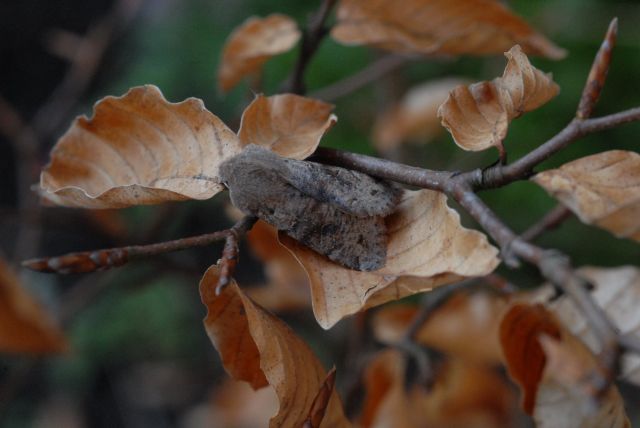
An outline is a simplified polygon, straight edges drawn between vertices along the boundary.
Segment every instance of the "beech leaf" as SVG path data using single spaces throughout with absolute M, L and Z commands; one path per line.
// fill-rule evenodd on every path
M 293 19 L 283 14 L 272 14 L 264 18 L 250 17 L 230 34 L 224 46 L 218 73 L 218 83 L 221 90 L 225 92 L 231 89 L 247 76 L 260 72 L 265 62 L 273 56 L 286 52 L 293 48 L 301 37 L 301 33 Z
M 451 134 L 456 144 L 464 150 L 479 151 L 492 147 L 501 147 L 511 121 L 526 112 L 536 109 L 558 94 L 559 88 L 550 75 L 544 73 L 532 66 L 520 47 L 516 44 L 505 54 L 508 62 L 502 77 L 466 86 L 459 86 L 452 91 L 446 101 L 440 106 L 438 113 L 443 125 Z
M 96 104 L 93 118 L 79 117 L 53 148 L 50 162 L 41 174 L 40 193 L 44 199 L 58 205 L 88 208 L 117 208 L 191 199 L 209 199 L 224 188 L 219 175 L 219 167 L 226 160 L 238 154 L 249 144 L 264 145 L 281 155 L 301 159 L 314 152 L 324 132 L 337 120 L 330 112 L 333 106 L 316 100 L 288 94 L 269 97 L 259 96 L 246 108 L 239 137 L 218 118 L 207 110 L 199 99 L 191 98 L 179 103 L 169 103 L 154 85 L 131 88 L 123 97 L 106 97 Z
M 258 95 L 245 110 L 242 116 L 240 128 L 238 135 L 243 146 L 254 144 L 268 148 L 279 155 L 297 159 L 304 159 L 314 152 L 324 134 L 337 120 L 336 116 L 331 113 L 333 105 L 321 101 L 292 94 L 281 94 L 268 97 Z
M 235 134 L 217 117 L 205 109 L 202 101 L 192 98 L 177 104 L 167 102 L 157 87 L 147 85 L 133 88 L 122 97 L 105 97 L 96 104 L 93 118 L 79 117 L 53 148 L 50 162 L 42 172 L 40 184 L 42 196 L 58 205 L 88 208 L 120 208 L 129 206 L 190 199 L 209 199 L 224 188 L 218 178 L 218 167 L 223 160 L 239 152 L 240 145 Z
M 0 352 L 38 354 L 63 352 L 68 348 L 67 342 L 62 333 L 40 305 L 24 289 L 15 273 L 9 267 L 4 260 L 0 259 Z
M 428 390 L 421 385 L 406 385 L 406 360 L 397 349 L 388 349 L 377 354 L 367 367 L 364 376 L 365 397 L 360 421 L 363 428 L 401 427 L 405 428 L 432 427 L 441 427 L 462 428 L 466 427 L 493 428 L 511 426 L 511 409 L 514 403 L 514 397 L 508 385 L 496 372 L 485 366 L 470 364 L 465 360 L 451 359 L 439 367 L 434 379 L 434 383 Z
M 596 400 L 584 382 L 601 369 L 595 355 L 578 339 L 565 329 L 559 320 L 548 310 L 541 305 L 515 304 L 505 315 L 500 327 L 500 338 L 507 368 L 511 376 L 520 386 L 524 394 L 523 409 L 534 418 L 537 427 L 570 427 L 592 428 L 605 426 L 612 427 L 630 427 L 624 408 L 623 400 L 615 385 L 611 385 Z
M 308 308 L 310 304 L 309 282 L 305 271 L 292 254 L 279 243 L 277 230 L 271 225 L 259 220 L 247 234 L 247 240 L 250 248 L 263 263 L 265 275 L 268 281 L 266 285 L 246 288 L 246 293 L 255 301 L 263 307 L 272 311 L 285 311 Z
M 434 310 L 416 333 L 415 342 L 464 360 L 486 364 L 497 365 L 502 363 L 502 354 L 498 337 L 498 329 L 502 316 L 507 306 L 507 300 L 484 293 L 477 293 L 470 295 L 458 293 Z M 373 331 L 377 340 L 388 345 L 393 345 L 401 341 L 418 311 L 418 307 L 411 305 L 392 305 L 377 311 L 372 322 Z M 484 340 L 478 341 L 479 336 Z
M 200 292 L 202 300 L 208 311 L 204 322 L 207 333 L 221 356 L 224 367 L 233 378 L 247 381 L 256 389 L 270 384 L 275 391 L 280 403 L 278 413 L 270 419 L 270 427 L 299 427 L 306 421 L 313 407 L 314 401 L 325 381 L 326 373 L 320 362 L 307 345 L 283 322 L 256 304 L 233 282 L 223 289 L 220 295 L 216 296 L 215 291 L 219 273 L 218 266 L 211 266 L 200 281 Z M 320 427 L 346 427 L 351 426 L 343 413 L 342 406 L 334 390 Z
M 426 143 L 436 137 L 443 131 L 437 113 L 438 108 L 446 99 L 450 91 L 459 85 L 464 83 L 464 79 L 448 78 L 430 82 L 411 88 L 402 98 L 399 102 L 389 107 L 377 118 L 373 133 L 373 139 L 376 149 L 382 152 L 386 152 L 395 148 L 405 142 Z
M 396 211 L 386 218 L 388 237 L 386 264 L 383 268 L 369 272 L 354 271 L 337 264 L 281 233 L 280 240 L 295 256 L 305 269 L 310 279 L 313 309 L 317 320 L 324 329 L 329 328 L 344 316 L 352 314 L 366 307 L 377 305 L 467 277 L 487 275 L 499 264 L 496 249 L 488 243 L 486 236 L 479 232 L 462 228 L 458 213 L 446 205 L 446 195 L 435 191 L 423 190 L 418 191 L 406 191 Z
M 549 170 L 537 174 L 531 179 L 576 214 L 582 222 L 594 225 L 609 231 L 616 236 L 640 241 L 640 154 L 628 151 L 613 150 L 582 158 L 565 164 L 561 168 Z
M 640 268 L 633 266 L 625 266 L 613 268 L 603 268 L 586 266 L 578 269 L 577 273 L 589 281 L 594 287 L 591 293 L 596 304 L 602 308 L 613 323 L 620 334 L 640 336 L 640 312 L 638 308 L 640 304 Z M 533 293 L 529 301 L 536 302 L 545 302 L 548 309 L 552 311 L 569 331 L 574 335 L 581 338 L 593 353 L 601 352 L 600 342 L 592 330 L 588 321 L 572 300 L 566 296 L 546 302 L 555 294 L 552 286 L 548 285 Z M 632 353 L 625 353 L 621 360 L 620 378 L 636 385 L 640 385 L 640 356 Z
M 555 45 L 533 29 L 521 18 L 513 14 L 506 6 L 495 0 L 409 0 L 401 2 L 392 2 L 384 0 L 341 0 L 337 12 L 337 23 L 331 33 L 332 37 L 340 43 L 348 45 L 367 45 L 402 53 L 437 54 L 458 55 L 462 54 L 479 55 L 488 55 L 501 53 L 517 43 L 522 45 L 527 53 L 555 59 L 559 59 L 565 56 L 565 51 Z

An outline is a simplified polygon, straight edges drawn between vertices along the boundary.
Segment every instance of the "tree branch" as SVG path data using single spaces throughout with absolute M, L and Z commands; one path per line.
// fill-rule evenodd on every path
M 572 216 L 572 211 L 562 204 L 558 204 L 536 223 L 531 226 L 524 232 L 520 236 L 523 240 L 531 242 L 547 231 L 552 230 L 560 226 L 564 221 Z
M 306 87 L 304 81 L 305 72 L 309 62 L 317 50 L 324 36 L 328 33 L 328 29 L 324 26 L 326 21 L 337 0 L 322 0 L 321 6 L 317 12 L 310 20 L 308 26 L 303 35 L 300 52 L 292 75 L 288 80 L 285 92 L 289 92 L 303 95 L 306 91 Z
M 367 85 L 377 81 L 384 76 L 406 64 L 411 58 L 404 56 L 393 54 L 389 54 L 371 63 L 363 69 L 352 75 L 311 93 L 309 97 L 329 101 L 333 101 L 337 99 L 350 94 Z
M 615 128 L 626 123 L 640 121 L 640 106 L 625 111 L 601 117 L 584 120 L 574 119 L 561 131 L 549 140 L 515 162 L 506 166 L 496 165 L 485 170 L 481 180 L 474 187 L 479 190 L 501 187 L 517 180 L 526 179 L 532 175 L 535 167 L 576 140 L 593 133 L 604 130 Z
M 86 273 L 121 266 L 133 260 L 195 247 L 207 246 L 217 241 L 225 240 L 226 244 L 223 253 L 223 263 L 227 264 L 227 275 L 234 269 L 230 262 L 237 257 L 237 238 L 252 227 L 256 220 L 252 217 L 244 217 L 231 228 L 226 230 L 148 245 L 139 245 L 83 252 L 75 252 L 60 256 L 26 260 L 21 264 L 25 267 L 39 272 L 69 274 L 74 273 Z

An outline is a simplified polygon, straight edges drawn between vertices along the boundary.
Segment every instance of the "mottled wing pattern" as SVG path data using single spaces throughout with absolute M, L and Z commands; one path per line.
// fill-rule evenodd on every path
M 220 169 L 222 179 L 229 189 L 232 203 L 244 213 L 261 218 L 310 248 L 351 269 L 369 271 L 381 268 L 385 264 L 387 235 L 383 215 L 372 215 L 366 216 L 366 212 L 390 213 L 394 208 L 388 205 L 399 198 L 399 189 L 389 184 L 359 173 L 352 174 L 347 170 L 315 164 L 309 168 L 307 162 L 284 159 L 265 149 L 249 146 L 240 154 L 224 162 Z M 378 197 L 378 203 L 386 208 L 373 208 Z M 356 201 L 366 196 L 366 204 Z M 348 189 L 353 189 L 354 195 L 349 195 Z M 311 191 L 307 192 L 307 187 L 311 187 Z
M 363 217 L 376 216 L 385 216 L 393 212 L 403 192 L 398 186 L 383 180 L 379 180 L 362 173 L 342 168 L 289 159 L 282 159 L 287 167 L 285 178 L 290 184 L 312 197 L 318 200 L 332 204 L 348 213 Z

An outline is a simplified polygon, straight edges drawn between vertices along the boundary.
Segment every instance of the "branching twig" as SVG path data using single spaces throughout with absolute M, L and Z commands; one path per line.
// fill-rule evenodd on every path
M 313 15 L 309 22 L 308 26 L 303 35 L 300 51 L 292 76 L 288 80 L 287 87 L 284 92 L 289 92 L 297 94 L 304 94 L 306 91 L 304 80 L 305 71 L 309 62 L 315 53 L 324 37 L 328 33 L 328 29 L 324 26 L 326 21 L 337 0 L 322 0 L 322 4 L 316 14 Z
M 558 227 L 566 220 L 572 216 L 572 211 L 562 204 L 559 204 L 551 210 L 542 218 L 537 222 L 531 226 L 519 236 L 526 241 L 533 241 L 547 231 L 552 230 Z
M 255 223 L 255 219 L 251 217 L 245 217 L 229 229 L 201 235 L 148 245 L 139 245 L 83 252 L 76 252 L 56 257 L 50 257 L 23 261 L 23 266 L 41 272 L 69 274 L 70 273 L 84 273 L 108 269 L 123 265 L 132 260 L 195 247 L 207 246 L 217 241 L 226 240 L 223 258 L 231 259 L 235 257 L 237 250 L 227 248 L 237 244 L 237 237 L 249 229 Z M 231 266 L 228 271 L 232 270 Z
M 401 67 L 411 60 L 410 57 L 393 54 L 388 54 L 370 64 L 360 71 L 339 81 L 311 93 L 309 97 L 329 101 L 333 101 L 337 99 L 350 94 L 361 88 L 378 80 L 387 74 Z
M 589 292 L 590 284 L 575 273 L 567 256 L 555 250 L 546 250 L 530 243 L 515 234 L 477 195 L 477 191 L 490 188 L 501 187 L 514 181 L 528 178 L 537 165 L 575 140 L 588 134 L 640 119 L 640 107 L 594 119 L 588 118 L 597 100 L 602 87 L 610 59 L 610 51 L 615 39 L 616 23 L 615 19 L 611 25 L 587 81 L 576 119 L 551 139 L 511 165 L 496 165 L 485 170 L 478 169 L 458 174 L 445 171 L 432 171 L 365 156 L 328 149 L 317 149 L 315 158 L 321 161 L 357 170 L 375 176 L 419 187 L 443 192 L 458 202 L 501 247 L 503 259 L 507 265 L 516 266 L 519 259 L 533 264 L 540 270 L 541 274 L 573 299 L 586 317 L 601 345 L 600 360 L 602 364 L 602 373 L 594 373 L 593 382 L 594 391 L 603 391 L 609 384 L 617 368 L 620 347 L 638 352 L 640 344 L 628 337 L 619 337 L 613 324 L 603 310 L 595 302 Z M 535 230 L 528 233 L 529 238 L 538 234 Z

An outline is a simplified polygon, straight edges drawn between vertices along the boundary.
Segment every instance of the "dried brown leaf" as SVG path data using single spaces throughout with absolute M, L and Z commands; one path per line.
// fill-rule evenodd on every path
M 369 45 L 393 51 L 406 53 L 458 55 L 462 54 L 481 55 L 497 54 L 507 50 L 517 43 L 522 45 L 526 53 L 559 59 L 565 56 L 565 51 L 555 45 L 533 29 L 521 18 L 515 15 L 499 1 L 493 0 L 410 0 L 399 3 L 382 0 L 341 0 L 337 13 L 337 23 L 331 33 L 333 38 L 341 43 L 349 45 Z
M 221 356 L 225 368 L 233 378 L 245 380 L 257 388 L 269 385 L 276 391 L 280 405 L 278 412 L 270 421 L 271 427 L 300 427 L 308 416 L 314 401 L 326 378 L 326 372 L 317 358 L 306 344 L 292 332 L 288 326 L 253 302 L 244 293 L 234 282 L 229 285 L 218 296 L 214 295 L 219 273 L 217 266 L 212 266 L 206 272 L 200 283 L 200 291 L 203 302 L 208 310 L 204 323 L 209 336 Z M 323 427 L 331 427 L 350 426 L 343 413 L 341 403 L 334 390 L 321 425 Z
M 263 286 L 246 288 L 246 293 L 255 301 L 263 307 L 272 311 L 286 311 L 307 308 L 310 304 L 309 282 L 306 273 L 292 254 L 279 243 L 276 229 L 268 224 L 260 220 L 252 228 L 247 234 L 247 239 L 250 247 L 258 258 L 263 262 L 265 275 L 267 279 L 267 284 Z
M 594 391 L 589 388 L 589 379 L 596 375 L 601 375 L 601 369 L 596 356 L 578 339 L 566 330 L 559 320 L 549 311 L 541 305 L 515 304 L 504 317 L 500 329 L 500 337 L 507 368 L 510 374 L 522 388 L 524 396 L 523 405 L 525 411 L 532 415 L 538 427 L 630 427 L 624 408 L 624 403 L 616 387 L 612 385 L 596 399 Z
M 308 417 L 303 426 L 303 428 L 319 428 L 323 422 L 325 414 L 331 399 L 334 395 L 336 372 L 335 365 L 328 373 L 315 398 L 310 409 Z
M 275 391 L 271 388 L 263 388 L 256 391 L 247 383 L 228 378 L 213 389 L 210 399 L 204 403 L 197 406 L 186 419 L 192 424 L 186 423 L 184 428 L 209 427 L 239 428 L 258 427 L 264 427 L 268 425 L 268 420 L 278 411 L 279 403 Z
M 390 349 L 379 353 L 371 362 L 365 371 L 364 384 L 366 393 L 360 421 L 363 427 L 444 427 L 461 428 L 465 427 L 488 428 L 511 426 L 510 421 L 514 398 L 510 389 L 503 379 L 490 368 L 456 359 L 448 360 L 443 366 L 439 367 L 433 385 L 429 391 L 418 385 L 407 388 L 405 384 L 405 360 L 399 351 Z
M 492 147 L 501 147 L 511 121 L 526 112 L 536 109 L 558 94 L 559 88 L 550 75 L 544 73 L 532 66 L 520 47 L 516 44 L 505 54 L 508 62 L 502 77 L 466 86 L 460 86 L 453 90 L 437 112 L 442 124 L 452 135 L 456 144 L 464 150 L 479 151 Z
M 464 79 L 448 78 L 430 82 L 411 88 L 398 103 L 391 106 L 378 117 L 373 132 L 373 139 L 376 149 L 382 152 L 386 152 L 395 148 L 405 142 L 426 143 L 436 137 L 443 131 L 437 113 L 438 107 L 445 101 L 451 90 L 464 83 Z
M 559 168 L 541 172 L 531 179 L 574 212 L 584 223 L 595 225 L 609 231 L 618 237 L 622 237 L 640 241 L 640 155 L 634 152 L 618 150 L 613 150 L 578 159 L 563 165 Z
M 322 328 L 329 328 L 344 316 L 352 314 L 366 307 L 376 305 L 471 276 L 480 276 L 490 273 L 499 263 L 496 249 L 488 243 L 486 236 L 476 231 L 466 229 L 461 226 L 457 212 L 447 206 L 443 193 L 428 190 L 406 191 L 395 213 L 386 218 L 388 237 L 386 266 L 370 273 L 347 269 L 314 252 L 282 234 L 281 241 L 295 256 L 305 269 L 310 280 L 314 314 Z
M 594 287 L 591 294 L 597 305 L 602 308 L 616 327 L 620 334 L 640 336 L 640 288 L 640 268 L 633 266 L 623 266 L 614 268 L 582 267 L 577 270 L 578 274 L 588 280 Z M 582 339 L 592 352 L 598 354 L 601 350 L 601 344 L 592 330 L 588 321 L 581 310 L 577 307 L 571 298 L 564 296 L 549 302 L 549 298 L 555 294 L 552 286 L 546 285 L 538 290 L 531 296 L 527 297 L 527 301 L 544 303 L 573 335 Z M 640 356 L 631 353 L 627 353 L 622 357 L 619 378 L 636 385 L 640 385 Z
M 89 208 L 120 208 L 128 206 L 191 199 L 209 199 L 224 188 L 218 178 L 218 167 L 223 160 L 239 152 L 240 145 L 235 134 L 225 126 L 223 122 L 205 108 L 200 100 L 192 98 L 177 104 L 167 102 L 157 87 L 148 85 L 132 89 L 122 97 L 106 97 L 95 105 L 93 118 L 79 117 L 52 150 L 50 162 L 43 171 L 40 184 L 43 197 L 59 205 Z
M 0 259 L 0 352 L 13 353 L 23 353 L 36 354 L 61 352 L 67 350 L 67 343 L 62 333 L 40 305 L 33 299 L 21 285 L 18 278 L 4 260 Z
M 441 306 L 434 310 L 416 334 L 416 342 L 467 361 L 496 365 L 502 363 L 502 354 L 498 337 L 498 328 L 507 304 L 505 299 L 484 293 L 476 293 L 471 295 L 457 294 Z M 375 314 L 372 325 L 376 339 L 390 345 L 400 342 L 418 311 L 417 306 L 403 305 L 394 305 L 382 309 Z
M 242 116 L 240 128 L 238 134 L 243 146 L 254 144 L 265 147 L 280 155 L 296 159 L 304 159 L 314 152 L 324 134 L 337 120 L 336 116 L 331 113 L 333 105 L 321 101 L 292 94 L 282 94 L 266 97 L 259 94 L 245 110 Z
M 232 32 L 225 43 L 218 73 L 218 84 L 222 91 L 226 92 L 232 88 L 248 75 L 259 73 L 267 60 L 274 56 L 288 51 L 293 48 L 301 37 L 301 33 L 295 21 L 286 15 L 278 14 L 272 14 L 264 18 L 254 17 L 249 18 Z

